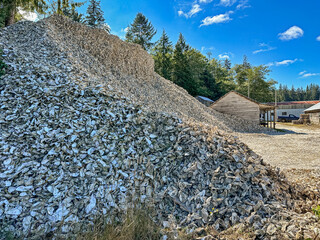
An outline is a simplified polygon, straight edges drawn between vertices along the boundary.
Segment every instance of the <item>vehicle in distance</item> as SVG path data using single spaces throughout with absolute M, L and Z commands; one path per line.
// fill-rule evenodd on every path
M 299 120 L 299 117 L 296 116 L 292 114 L 289 114 L 289 116 L 278 116 L 278 122 L 292 122 L 294 120 Z

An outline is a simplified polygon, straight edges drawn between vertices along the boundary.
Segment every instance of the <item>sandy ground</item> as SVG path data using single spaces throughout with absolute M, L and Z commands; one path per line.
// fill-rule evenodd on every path
M 262 156 L 265 161 L 273 166 L 278 167 L 285 172 L 289 179 L 294 180 L 301 180 L 311 178 L 315 178 L 320 179 L 320 126 L 307 126 L 293 125 L 290 123 L 277 123 L 277 127 L 281 132 L 266 134 L 237 134 L 239 138 L 258 154 Z

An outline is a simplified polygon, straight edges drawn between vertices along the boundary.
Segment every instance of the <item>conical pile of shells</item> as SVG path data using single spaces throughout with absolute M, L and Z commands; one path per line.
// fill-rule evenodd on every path
M 293 238 L 299 235 L 314 237 L 319 233 L 319 225 L 315 216 L 310 213 L 303 215 L 294 212 L 296 192 L 288 183 L 283 175 L 264 163 L 261 158 L 234 137 L 226 135 L 216 127 L 201 124 L 195 119 L 180 118 L 172 114 L 146 108 L 125 93 L 114 90 L 112 82 L 126 78 L 132 79 L 151 74 L 148 67 L 140 64 L 152 65 L 149 60 L 140 60 L 148 57 L 137 45 L 121 43 L 120 48 L 132 50 L 138 56 L 130 58 L 140 66 L 133 65 L 127 69 L 121 59 L 117 59 L 118 69 L 108 65 L 88 51 L 86 61 L 92 59 L 92 70 L 87 72 L 90 67 L 79 54 L 78 65 L 73 51 L 61 51 L 64 41 L 59 42 L 53 38 L 52 31 L 65 30 L 62 23 L 79 29 L 79 25 L 57 16 L 37 23 L 22 22 L 0 31 L 0 47 L 4 49 L 4 61 L 8 66 L 7 71 L 0 81 L 0 239 L 8 232 L 24 238 L 42 239 L 54 236 L 73 237 L 78 233 L 90 228 L 97 218 L 102 217 L 107 221 L 119 216 L 128 209 L 136 207 L 148 207 L 156 209 L 152 217 L 163 229 L 175 229 L 186 228 L 190 232 L 201 227 L 210 226 L 218 232 L 238 226 L 248 226 L 261 240 L 276 237 Z M 103 63 L 112 72 L 100 74 L 94 61 Z M 117 57 L 117 51 L 110 46 L 113 56 Z M 115 37 L 106 35 L 106 37 L 118 41 Z M 98 31 L 86 29 L 88 33 Z

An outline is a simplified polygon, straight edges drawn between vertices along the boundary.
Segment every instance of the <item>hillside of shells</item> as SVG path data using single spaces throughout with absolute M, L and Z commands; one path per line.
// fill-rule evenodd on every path
M 320 233 L 319 219 L 311 212 L 311 207 L 317 204 L 317 195 L 288 182 L 283 174 L 267 164 L 244 144 L 230 134 L 233 130 L 230 126 L 240 129 L 242 125 L 228 117 L 202 106 L 182 89 L 153 73 L 153 59 L 137 45 L 125 43 L 116 37 L 72 22 L 64 17 L 55 16 L 36 22 L 21 22 L 0 31 L 0 47 L 3 51 L 3 60 L 7 66 L 5 74 L 0 79 L 0 239 L 5 238 L 9 232 L 16 238 L 28 239 L 61 238 L 75 238 L 79 232 L 90 231 L 96 219 L 101 217 L 107 222 L 115 218 L 120 220 L 123 213 L 132 208 L 153 208 L 152 220 L 162 229 L 163 239 L 167 239 L 166 231 L 176 238 L 179 229 L 184 229 L 189 233 L 210 228 L 211 232 L 203 230 L 201 238 L 212 239 L 232 239 L 230 232 L 249 230 L 255 239 L 315 239 Z

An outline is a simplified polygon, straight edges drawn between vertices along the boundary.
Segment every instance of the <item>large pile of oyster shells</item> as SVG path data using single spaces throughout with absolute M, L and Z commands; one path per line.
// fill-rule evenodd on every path
M 9 232 L 25 238 L 41 239 L 54 236 L 73 237 L 78 232 L 87 230 L 100 215 L 109 221 L 119 216 L 129 208 L 145 206 L 157 209 L 152 218 L 165 229 L 178 229 L 185 226 L 190 233 L 199 227 L 210 225 L 217 231 L 222 231 L 240 223 L 253 229 L 254 234 L 264 239 L 277 237 L 294 238 L 301 235 L 312 237 L 319 233 L 319 225 L 315 216 L 310 213 L 304 215 L 294 212 L 296 193 L 295 189 L 289 185 L 284 176 L 264 163 L 261 158 L 234 137 L 226 135 L 216 127 L 212 127 L 186 118 L 182 120 L 172 114 L 159 111 L 152 112 L 131 99 L 122 97 L 119 89 L 115 91 L 112 84 L 117 77 L 124 79 L 126 73 L 134 74 L 130 78 L 138 78 L 139 73 L 132 73 L 130 69 L 123 75 L 119 72 L 101 75 L 94 69 L 97 63 L 92 62 L 92 72 L 86 72 L 90 67 L 84 68 L 85 63 L 76 63 L 72 51 L 62 51 L 63 42 L 57 42 L 53 37 L 53 29 L 64 31 L 64 27 L 56 22 L 72 25 L 68 20 L 56 16 L 36 23 L 22 22 L 0 31 L 0 47 L 4 49 L 4 60 L 8 66 L 7 72 L 0 80 L 0 240 Z M 88 51 L 88 58 L 94 59 Z M 139 46 L 130 45 L 133 49 Z

